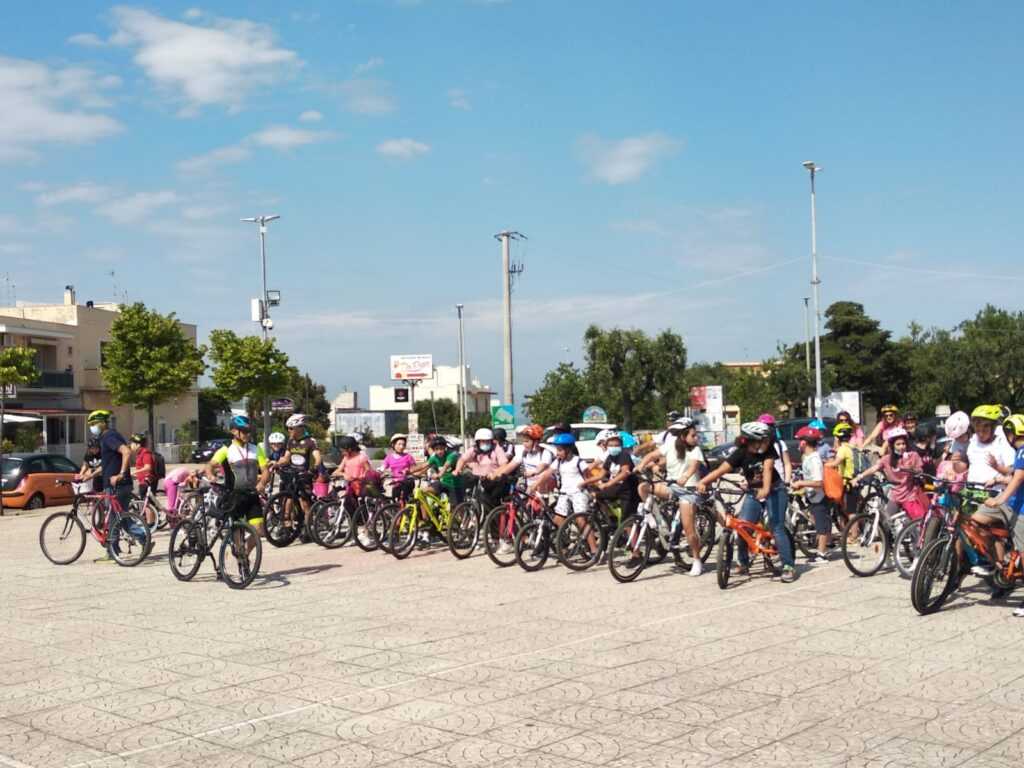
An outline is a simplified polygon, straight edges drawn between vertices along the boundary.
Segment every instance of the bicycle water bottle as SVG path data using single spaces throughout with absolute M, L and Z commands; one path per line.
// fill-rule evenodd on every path
M 672 525 L 670 539 L 669 537 L 670 544 L 677 544 L 681 537 L 681 522 L 678 517 L 674 517 Z

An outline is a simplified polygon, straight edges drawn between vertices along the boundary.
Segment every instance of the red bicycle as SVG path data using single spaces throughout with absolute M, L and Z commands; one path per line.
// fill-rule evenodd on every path
M 69 511 L 55 513 L 47 517 L 40 528 L 39 541 L 43 554 L 55 565 L 66 565 L 75 562 L 85 550 L 87 528 L 99 544 L 106 549 L 110 557 L 121 566 L 132 567 L 143 561 L 152 549 L 152 534 L 141 517 L 122 508 L 116 497 L 107 492 L 76 494 L 74 503 Z M 57 485 L 70 484 L 70 481 L 56 480 Z

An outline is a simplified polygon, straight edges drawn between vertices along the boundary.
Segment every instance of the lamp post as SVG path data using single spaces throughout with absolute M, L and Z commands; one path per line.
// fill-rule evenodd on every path
M 810 179 L 811 211 L 811 245 L 812 277 L 811 281 L 814 309 L 815 386 L 816 399 L 814 413 L 816 417 L 822 405 L 822 385 L 820 339 L 820 299 L 819 294 L 820 282 L 817 265 L 816 236 L 816 211 L 815 182 L 816 174 L 823 169 L 812 161 L 805 161 L 801 164 L 809 171 Z
M 459 402 L 460 436 L 463 447 L 466 443 L 466 433 L 465 426 L 467 414 L 466 393 L 466 384 L 464 350 L 464 326 L 463 313 L 464 305 L 460 303 L 455 305 L 457 310 L 458 320 L 459 371 L 460 369 L 459 384 L 460 397 Z
M 805 356 L 806 370 L 809 377 L 811 370 L 810 335 L 809 303 L 811 297 L 803 297 L 804 309 L 805 331 Z M 813 414 L 812 399 L 808 395 L 807 402 L 807 411 L 809 417 Z
M 265 241 L 268 223 L 281 217 L 278 215 L 262 215 L 255 217 L 241 218 L 245 222 L 257 223 L 259 227 L 260 250 L 262 278 L 262 297 L 260 301 L 259 318 L 264 341 L 269 340 L 269 333 L 274 326 L 269 314 L 269 308 L 271 304 L 271 297 L 267 287 L 267 266 Z M 271 427 L 271 403 L 269 395 L 266 395 L 262 405 L 263 409 L 264 447 L 269 454 L 269 435 Z M 275 291 L 273 305 L 277 306 L 280 301 L 280 293 Z

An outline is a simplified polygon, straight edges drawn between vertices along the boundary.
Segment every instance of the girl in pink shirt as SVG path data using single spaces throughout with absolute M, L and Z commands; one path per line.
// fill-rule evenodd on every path
M 392 452 L 387 455 L 383 462 L 383 468 L 390 473 L 392 481 L 392 498 L 397 501 L 404 499 L 411 495 L 414 483 L 414 478 L 408 476 L 409 471 L 416 463 L 414 457 L 406 452 L 407 436 L 398 432 L 390 439 Z

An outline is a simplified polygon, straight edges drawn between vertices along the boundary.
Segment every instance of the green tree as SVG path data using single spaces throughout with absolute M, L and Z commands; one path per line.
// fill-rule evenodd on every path
M 155 405 L 189 392 L 206 368 L 203 358 L 206 351 L 205 347 L 196 345 L 184 334 L 174 313 L 164 315 L 146 308 L 144 304 L 138 302 L 128 306 L 122 306 L 111 327 L 111 340 L 105 347 L 102 365 L 103 379 L 110 390 L 114 404 L 127 404 L 147 411 L 149 435 L 155 434 Z
M 290 386 L 288 394 L 295 404 L 295 412 L 305 414 L 308 420 L 325 430 L 330 426 L 331 403 L 326 396 L 326 390 L 324 386 L 314 381 L 308 373 L 297 373 Z
M 562 422 L 572 423 L 580 419 L 585 408 L 592 404 L 593 398 L 588 390 L 586 376 L 571 363 L 563 363 L 546 374 L 542 383 L 536 391 L 525 398 L 525 409 L 531 421 L 546 425 Z
M 257 407 L 261 409 L 264 399 L 282 395 L 288 391 L 298 374 L 297 369 L 290 365 L 287 354 L 278 349 L 274 339 L 264 340 L 256 336 L 239 336 L 230 330 L 216 329 L 210 333 L 210 356 L 214 366 L 211 377 L 216 389 L 231 401 L 247 398 L 250 414 L 254 414 Z
M 866 401 L 878 407 L 887 402 L 898 401 L 905 397 L 909 375 L 907 367 L 888 331 L 881 328 L 878 321 L 865 314 L 863 304 L 841 300 L 829 306 L 825 313 L 827 334 L 821 338 L 822 360 L 832 367 L 835 373 L 835 385 L 845 390 L 860 391 Z M 830 391 L 831 387 L 823 387 L 824 392 Z
M 12 450 L 14 446 L 6 446 L 3 434 L 4 420 L 4 389 L 9 385 L 19 386 L 31 383 L 38 377 L 39 371 L 36 362 L 36 351 L 28 347 L 9 347 L 0 349 L 0 466 L 3 462 L 3 453 L 7 450 Z M 2 497 L 0 497 L 0 514 L 3 513 Z
M 219 423 L 220 414 L 229 413 L 231 409 L 231 401 L 214 387 L 203 387 L 198 394 L 198 417 L 199 439 L 206 440 L 218 437 L 222 437 L 226 434 Z
M 449 398 L 434 399 L 424 398 L 416 401 L 414 408 L 419 418 L 419 428 L 421 433 L 425 433 L 429 430 L 436 428 L 439 432 L 449 434 L 459 434 L 459 412 L 458 405 Z

